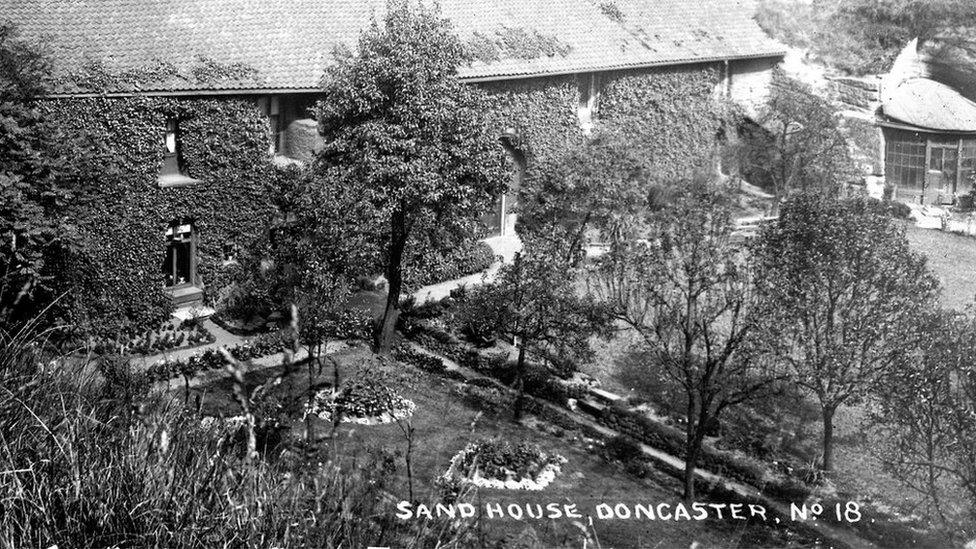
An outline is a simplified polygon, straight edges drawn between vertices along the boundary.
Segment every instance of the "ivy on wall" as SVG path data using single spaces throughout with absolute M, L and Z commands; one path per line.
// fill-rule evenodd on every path
M 572 50 L 571 46 L 561 41 L 558 37 L 541 33 L 536 29 L 527 29 L 523 27 L 510 27 L 504 26 L 490 34 L 475 32 L 464 44 L 464 52 L 469 61 L 480 61 L 489 63 L 503 59 L 534 59 L 544 57 L 567 56 Z
M 97 97 L 48 100 L 41 107 L 68 130 L 82 129 L 116 153 L 115 166 L 106 166 L 99 188 L 90 190 L 97 195 L 96 206 L 78 220 L 93 262 L 77 282 L 77 297 L 94 328 L 113 329 L 128 322 L 140 328 L 164 319 L 172 306 L 162 291 L 166 227 L 173 219 L 193 218 L 197 240 L 198 276 L 206 286 L 207 296 L 213 296 L 230 281 L 222 265 L 224 245 L 237 245 L 243 248 L 268 228 L 273 214 L 271 184 L 274 169 L 268 157 L 270 132 L 265 118 L 251 101 L 240 99 L 179 99 L 142 97 L 120 98 Z M 163 139 L 168 116 L 180 118 L 181 147 L 189 176 L 201 181 L 193 186 L 160 188 L 157 181 L 163 161 Z
M 513 145 L 524 153 L 530 161 L 559 154 L 569 146 L 583 139 L 577 116 L 577 107 L 579 100 L 578 86 L 574 77 L 553 77 L 489 83 L 483 84 L 484 89 L 488 92 L 495 105 L 494 113 L 500 133 L 513 128 L 517 137 Z
M 203 55 L 197 55 L 192 62 L 184 66 L 179 66 L 165 59 L 159 59 L 142 65 L 120 69 L 110 68 L 100 59 L 90 59 L 67 72 L 58 76 L 55 83 L 61 92 L 73 92 L 136 91 L 142 89 L 163 89 L 177 87 L 205 87 L 220 83 L 228 87 L 253 87 L 262 84 L 257 70 L 243 63 L 222 63 Z
M 599 129 L 623 133 L 631 137 L 648 152 L 663 179 L 676 178 L 708 165 L 715 152 L 717 136 L 722 127 L 725 110 L 713 94 L 719 79 L 719 71 L 714 65 L 687 65 L 637 71 L 620 71 L 601 75 L 597 122 Z M 489 83 L 483 85 L 495 101 L 499 131 L 514 129 L 518 137 L 514 145 L 526 154 L 530 167 L 547 158 L 557 158 L 571 146 L 584 140 L 576 113 L 580 99 L 579 84 L 574 76 Z
M 97 192 L 99 205 L 79 221 L 94 261 L 78 268 L 78 297 L 90 319 L 110 330 L 124 319 L 141 328 L 165 318 L 171 302 L 162 292 L 166 227 L 173 219 L 193 218 L 197 237 L 198 275 L 206 286 L 207 298 L 214 297 L 230 283 L 230 271 L 221 267 L 224 245 L 235 245 L 244 251 L 268 229 L 274 214 L 274 190 L 277 174 L 268 157 L 271 136 L 266 120 L 252 101 L 234 98 L 158 98 L 141 96 L 125 98 L 72 98 L 45 101 L 43 108 L 69 131 L 82 128 L 115 153 L 115 165 L 107 167 Z M 643 142 L 664 176 L 678 176 L 710 160 L 721 123 L 720 109 L 712 94 L 719 75 L 714 66 L 687 66 L 603 75 L 598 126 L 628 133 Z M 574 75 L 480 84 L 492 98 L 499 136 L 510 127 L 517 136 L 513 144 L 525 154 L 531 168 L 545 159 L 557 158 L 584 138 L 577 115 L 580 87 Z M 201 181 L 194 186 L 160 189 L 157 179 L 163 162 L 163 135 L 168 116 L 180 118 L 181 146 L 188 175 Z M 206 72 L 216 77 L 235 77 L 233 69 L 228 75 L 211 67 Z M 131 76 L 138 81 L 157 78 L 152 74 Z M 160 78 L 172 76 L 164 66 Z M 98 81 L 96 87 L 111 83 Z
M 600 126 L 624 133 L 636 139 L 648 152 L 662 179 L 681 177 L 698 168 L 707 166 L 715 153 L 717 136 L 722 127 L 724 109 L 713 93 L 720 77 L 718 69 L 713 65 L 687 65 L 646 70 L 639 72 L 617 72 L 603 76 L 598 115 Z

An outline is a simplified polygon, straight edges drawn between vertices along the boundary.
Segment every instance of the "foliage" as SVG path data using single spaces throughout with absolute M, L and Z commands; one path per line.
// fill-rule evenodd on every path
M 316 415 L 330 418 L 336 415 L 341 418 L 371 418 L 386 415 L 395 416 L 412 409 L 412 403 L 402 397 L 382 380 L 372 379 L 361 373 L 351 380 L 347 380 L 334 395 L 324 392 L 317 395 L 310 412 Z
M 48 547 L 52 540 L 69 547 L 172 547 L 205 548 L 228 545 L 238 547 L 309 547 L 422 546 L 467 547 L 477 544 L 474 534 L 459 521 L 404 522 L 395 520 L 393 502 L 386 497 L 394 486 L 396 467 L 391 455 L 354 457 L 355 467 L 342 466 L 319 452 L 287 451 L 278 460 L 242 459 L 237 450 L 235 430 L 223 421 L 207 426 L 198 418 L 157 399 L 126 401 L 110 390 L 111 398 L 102 398 L 102 384 L 86 374 L 87 367 L 73 368 L 68 363 L 49 367 L 43 344 L 48 335 L 29 331 L 10 334 L 0 328 L 0 383 L 10 395 L 0 401 L 0 430 L 3 434 L 0 468 L 8 474 L 0 476 L 0 493 L 5 505 L 0 530 L 0 545 L 7 547 Z
M 579 92 L 576 81 L 570 77 L 552 77 L 503 82 L 485 83 L 480 86 L 488 95 L 490 110 L 491 126 L 499 133 L 512 129 L 515 136 L 510 145 L 525 156 L 530 167 L 535 160 L 559 156 L 568 147 L 575 143 L 584 142 L 576 112 Z M 509 170 L 515 168 L 509 159 Z
M 442 373 L 447 369 L 442 359 L 423 353 L 406 344 L 401 344 L 393 348 L 393 355 L 397 360 L 411 364 L 423 370 L 435 373 Z
M 973 422 L 976 412 L 973 365 L 976 360 L 976 326 L 970 309 L 967 313 L 934 313 L 924 324 L 926 336 L 921 341 L 921 352 L 916 359 L 902 364 L 883 380 L 879 394 L 880 406 L 872 416 L 873 423 L 878 429 L 876 455 L 883 465 L 905 488 L 920 495 L 930 517 L 943 526 L 942 531 L 959 533 L 956 541 L 962 542 L 971 537 L 976 519 L 976 470 L 972 465 L 971 452 L 976 446 L 976 429 Z M 959 498 L 956 487 L 961 488 L 965 498 Z M 961 499 L 967 503 L 959 505 Z
M 832 467 L 832 419 L 837 406 L 859 402 L 901 361 L 907 360 L 920 334 L 921 320 L 937 299 L 938 283 L 927 269 L 924 257 L 912 251 L 904 235 L 887 214 L 863 199 L 836 199 L 813 195 L 797 195 L 786 202 L 779 219 L 763 228 L 754 248 L 756 287 L 763 323 L 761 332 L 768 351 L 782 362 L 798 385 L 810 391 L 820 402 L 824 424 L 824 470 Z
M 525 59 L 529 60 L 544 57 L 566 57 L 572 50 L 571 46 L 560 41 L 558 37 L 542 34 L 536 29 L 503 26 L 490 35 L 477 31 L 463 44 L 464 57 L 468 62 L 479 61 L 485 63 L 489 63 L 505 59 Z
M 242 63 L 222 63 L 203 55 L 197 55 L 191 64 L 180 67 L 165 59 L 157 59 L 140 66 L 117 69 L 108 66 L 100 59 L 89 59 L 78 66 L 57 75 L 54 80 L 57 90 L 67 92 L 110 92 L 135 91 L 149 89 L 159 89 L 174 85 L 203 87 L 222 84 L 228 87 L 245 87 L 245 85 L 259 83 L 257 70 L 250 66 Z
M 807 49 L 813 58 L 835 68 L 855 75 L 883 73 L 890 69 L 893 60 L 909 40 L 919 38 L 923 41 L 957 29 L 971 27 L 976 21 L 976 14 L 969 3 L 962 0 L 816 0 L 810 3 L 788 0 L 764 0 L 760 5 L 757 16 L 760 25 L 772 35 L 793 47 Z
M 598 101 L 598 128 L 610 128 L 632 140 L 639 151 L 649 159 L 653 172 L 664 182 L 674 181 L 711 166 L 717 151 L 717 134 L 727 122 L 728 112 L 727 106 L 716 100 L 713 92 L 719 80 L 719 74 L 714 66 L 689 65 L 662 69 L 650 69 L 644 72 L 633 71 L 614 73 L 602 80 L 602 87 Z
M 727 196 L 703 183 L 690 185 L 673 205 L 651 216 L 646 240 L 621 242 L 615 245 L 594 271 L 591 283 L 595 293 L 617 319 L 636 332 L 651 359 L 658 362 L 670 381 L 682 388 L 686 401 L 685 498 L 694 498 L 694 472 L 708 426 L 725 409 L 752 397 L 771 381 L 762 362 L 754 360 L 749 348 L 755 322 L 750 289 L 751 272 L 743 250 L 731 241 L 732 224 Z
M 757 132 L 743 140 L 741 153 L 744 177 L 755 183 L 767 185 L 778 198 L 782 199 L 794 192 L 821 192 L 837 195 L 846 183 L 851 182 L 856 174 L 847 141 L 839 125 L 839 115 L 825 99 L 817 95 L 804 84 L 787 76 L 777 73 L 774 77 L 776 83 L 769 98 L 759 114 L 758 121 L 766 130 Z
M 600 232 L 609 239 L 620 238 L 633 231 L 637 216 L 649 205 L 657 187 L 653 169 L 647 154 L 639 148 L 640 143 L 621 134 L 603 134 L 585 143 L 567 148 L 563 155 L 542 160 L 530 172 L 519 191 L 520 216 L 519 221 L 519 234 L 540 232 L 555 226 L 563 227 L 574 239 L 577 246 L 586 246 L 591 232 Z
M 602 13 L 612 20 L 619 23 L 623 23 L 625 18 L 623 11 L 620 8 L 613 0 L 606 0 L 599 3 L 598 7 Z
M 48 90 L 50 68 L 47 59 L 33 46 L 21 40 L 13 27 L 0 24 L 0 323 L 12 327 L 22 325 L 43 309 L 55 305 L 54 313 L 43 316 L 46 322 L 53 322 L 70 315 L 73 300 L 60 297 L 70 289 L 74 280 L 61 274 L 71 265 L 81 268 L 86 262 L 79 233 L 70 213 L 83 208 L 88 187 L 93 182 L 90 162 L 104 161 L 96 147 L 87 147 L 84 136 L 64 132 L 38 109 L 35 102 L 37 97 Z M 103 169 L 109 170 L 112 162 L 105 162 Z
M 579 243 L 572 243 L 564 232 L 557 228 L 551 234 L 526 241 L 524 251 L 519 254 L 513 263 L 502 266 L 494 282 L 470 290 L 457 315 L 461 324 L 473 325 L 475 319 L 501 333 L 508 333 L 518 338 L 518 357 L 515 383 L 520 395 L 515 410 L 515 419 L 519 418 L 526 371 L 526 353 L 530 348 L 539 347 L 558 357 L 582 359 L 593 355 L 589 340 L 594 335 L 608 336 L 609 320 L 600 306 L 589 295 L 578 295 L 577 286 L 582 249 Z
M 145 374 L 151 381 L 160 382 L 169 380 L 180 375 L 189 377 L 201 372 L 224 368 L 227 362 L 223 352 L 219 349 L 207 349 L 184 359 L 164 360 L 156 363 L 147 368 Z M 281 353 L 294 347 L 294 335 L 286 331 L 280 331 L 267 334 L 262 334 L 226 350 L 235 360 L 244 361 L 271 355 Z
M 386 312 L 377 343 L 380 350 L 389 351 L 399 310 L 404 252 L 412 232 L 426 220 L 447 228 L 464 227 L 463 221 L 484 212 L 502 189 L 502 157 L 484 111 L 488 110 L 483 92 L 460 82 L 456 72 L 462 58 L 461 44 L 435 9 L 415 8 L 405 1 L 391 1 L 382 26 L 374 24 L 361 35 L 357 55 L 341 51 L 330 68 L 316 114 L 326 144 L 319 155 L 317 170 L 353 190 L 365 204 L 372 206 L 383 221 L 379 226 L 389 289 Z
M 609 439 L 605 445 L 605 449 L 609 456 L 625 464 L 645 458 L 644 454 L 639 444 L 632 438 L 622 435 L 618 435 Z
M 178 327 L 171 324 L 167 324 L 156 330 L 149 330 L 130 336 L 123 334 L 118 335 L 115 339 L 101 338 L 95 338 L 91 349 L 94 354 L 149 355 L 180 347 L 196 345 L 210 343 L 215 340 L 214 336 L 200 326 L 195 324 L 187 327 Z
M 224 253 L 228 246 L 246 250 L 265 233 L 273 215 L 272 197 L 273 169 L 267 154 L 269 135 L 266 121 L 252 102 L 241 99 L 185 99 L 140 96 L 120 98 L 98 97 L 45 100 L 39 107 L 68 133 L 86 135 L 89 141 L 113 153 L 102 164 L 118 168 L 90 179 L 97 182 L 97 207 L 86 208 L 83 215 L 73 216 L 93 261 L 89 271 L 71 271 L 86 277 L 73 291 L 83 306 L 84 325 L 103 334 L 114 334 L 121 329 L 133 332 L 153 327 L 166 318 L 172 304 L 161 291 L 166 225 L 177 219 L 193 219 L 197 240 L 198 274 L 208 296 L 215 297 L 230 283 L 233 266 L 223 264 Z M 163 161 L 162 133 L 168 116 L 179 116 L 183 154 L 189 175 L 200 182 L 186 187 L 159 188 L 158 178 Z
M 414 288 L 460 278 L 469 275 L 485 271 L 495 262 L 495 256 L 490 246 L 482 241 L 464 239 L 453 247 L 429 242 L 426 237 L 422 242 L 411 244 L 404 265 L 404 284 L 408 287 Z

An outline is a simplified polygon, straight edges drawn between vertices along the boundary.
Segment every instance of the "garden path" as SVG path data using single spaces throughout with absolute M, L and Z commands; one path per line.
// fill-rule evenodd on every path
M 501 257 L 501 261 L 495 263 L 486 271 L 473 274 L 461 278 L 425 286 L 412 294 L 417 305 L 421 305 L 431 301 L 439 301 L 449 296 L 451 291 L 461 286 L 470 286 L 482 284 L 493 280 L 502 264 L 512 261 L 516 253 L 522 249 L 522 241 L 515 235 L 493 237 L 485 239 L 485 243 L 489 245 L 495 255 Z
M 133 358 L 130 364 L 145 368 L 151 365 L 164 360 L 181 360 L 209 349 L 216 349 L 222 347 L 232 347 L 243 342 L 245 338 L 232 334 L 225 330 L 209 319 L 205 319 L 201 324 L 204 329 L 216 338 L 213 342 L 198 346 L 165 351 L 154 355 Z

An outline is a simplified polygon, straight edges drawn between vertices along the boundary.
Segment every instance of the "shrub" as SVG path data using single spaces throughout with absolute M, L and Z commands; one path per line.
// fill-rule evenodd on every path
M 446 366 L 440 358 L 423 353 L 406 344 L 400 344 L 393 348 L 393 356 L 398 360 L 412 365 L 422 370 L 434 373 L 442 373 L 446 370 Z
M 607 441 L 605 447 L 608 456 L 625 464 L 641 460 L 645 456 L 638 443 L 632 438 L 622 435 L 617 435 Z
M 410 285 L 416 287 L 428 285 L 459 278 L 486 270 L 494 263 L 495 257 L 490 247 L 482 241 L 466 240 L 445 253 L 438 253 L 434 248 L 428 248 L 417 254 L 404 265 L 404 279 Z

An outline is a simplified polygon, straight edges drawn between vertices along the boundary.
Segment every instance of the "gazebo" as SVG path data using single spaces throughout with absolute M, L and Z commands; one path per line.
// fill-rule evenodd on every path
M 885 182 L 894 189 L 894 199 L 921 204 L 944 205 L 956 204 L 960 196 L 971 192 L 973 188 L 972 176 L 976 167 L 976 104 L 945 84 L 926 78 L 911 78 L 901 83 L 884 98 L 879 116 L 885 144 Z

